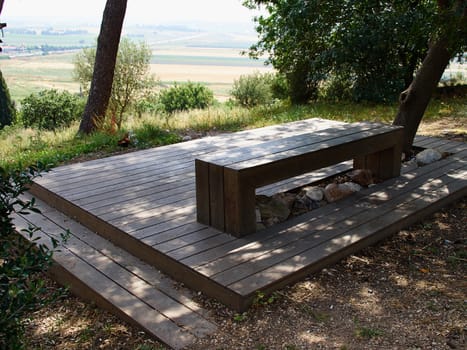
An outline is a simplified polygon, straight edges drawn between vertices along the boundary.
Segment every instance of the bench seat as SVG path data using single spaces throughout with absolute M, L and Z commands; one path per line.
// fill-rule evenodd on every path
M 306 133 L 244 147 L 209 154 L 195 160 L 196 182 L 197 217 L 198 221 L 239 237 L 256 231 L 255 201 L 255 189 L 289 178 L 348 160 L 353 159 L 355 168 L 363 168 L 370 169 L 376 177 L 382 180 L 399 176 L 401 165 L 403 127 L 393 126 L 376 123 L 363 122 L 343 125 L 310 133 Z

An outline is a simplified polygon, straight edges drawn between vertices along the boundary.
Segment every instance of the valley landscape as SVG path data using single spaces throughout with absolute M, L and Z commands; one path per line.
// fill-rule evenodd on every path
M 174 26 L 136 26 L 126 28 L 123 35 L 135 41 L 144 41 L 150 46 L 153 52 L 151 63 L 151 72 L 164 85 L 188 81 L 204 83 L 213 90 L 217 99 L 223 101 L 227 99 L 234 80 L 241 76 L 255 72 L 269 72 L 273 69 L 265 64 L 265 59 L 253 60 L 241 53 L 257 40 L 255 32 L 241 27 L 236 31 L 221 32 L 211 27 L 203 28 L 173 25 Z M 50 88 L 79 92 L 79 84 L 73 80 L 73 60 L 77 52 L 83 48 L 94 45 L 98 34 L 98 28 L 81 27 L 69 29 L 65 28 L 25 27 L 16 27 L 5 31 L 4 51 L 0 57 L 0 68 L 7 82 L 13 99 L 19 101 L 31 93 Z

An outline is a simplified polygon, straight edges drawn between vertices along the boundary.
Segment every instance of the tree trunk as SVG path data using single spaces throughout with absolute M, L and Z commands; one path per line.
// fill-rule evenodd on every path
M 399 101 L 400 103 L 398 113 L 394 121 L 394 125 L 399 125 L 404 126 L 405 130 L 403 150 L 406 155 L 410 154 L 414 138 L 425 111 L 430 101 L 432 94 L 451 58 L 451 54 L 448 50 L 444 41 L 439 41 L 430 47 L 428 53 L 414 79 L 406 91 L 401 93 Z
M 450 27 L 451 31 L 446 32 L 431 45 L 423 62 L 413 81 L 407 89 L 401 93 L 399 100 L 399 110 L 393 124 L 404 126 L 405 131 L 403 147 L 403 151 L 407 156 L 410 155 L 415 136 L 426 109 L 430 101 L 433 92 L 440 80 L 444 71 L 449 63 L 454 53 L 449 48 L 448 44 L 452 36 L 456 36 L 456 28 Z M 454 16 L 460 16 L 459 27 L 465 26 L 467 9 L 465 4 L 465 0 L 458 0 L 452 6 Z M 448 10 L 449 5 L 449 1 L 442 0 L 438 0 L 438 6 L 441 12 Z
M 103 15 L 100 32 L 97 43 L 96 56 L 92 81 L 89 95 L 83 116 L 80 125 L 79 132 L 88 134 L 96 130 L 99 123 L 104 119 L 111 94 L 113 80 L 116 61 L 123 23 L 127 5 L 127 0 L 107 0 Z

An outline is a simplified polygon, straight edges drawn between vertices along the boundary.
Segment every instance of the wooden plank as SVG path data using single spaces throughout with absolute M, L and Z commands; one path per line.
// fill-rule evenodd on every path
M 148 187 L 144 190 L 124 193 L 120 196 L 120 191 L 116 192 L 108 193 L 104 196 L 100 196 L 100 200 L 87 204 L 84 204 L 80 201 L 74 201 L 79 205 L 89 211 L 93 211 L 97 214 L 105 213 L 107 211 L 122 209 L 126 206 L 133 204 L 134 205 L 150 200 L 155 201 L 176 195 L 182 193 L 195 190 L 194 178 L 186 178 L 176 183 L 171 182 L 169 183 L 158 183 L 151 187 Z
M 352 163 L 349 161 L 347 161 L 307 173 L 293 177 L 268 185 L 261 187 L 256 189 L 256 194 L 271 196 L 277 193 L 289 191 L 300 187 L 305 186 L 311 183 L 318 182 L 331 176 L 335 176 L 336 175 L 352 169 Z
M 232 234 L 237 237 L 256 232 L 255 196 L 255 190 L 256 186 L 250 184 L 250 178 L 246 178 L 243 173 L 228 168 L 224 168 L 223 179 L 224 177 L 224 186 L 223 190 L 224 194 L 224 214 L 225 226 L 216 228 Z
M 255 274 L 259 271 L 266 269 L 277 264 L 282 264 L 283 261 L 294 256 L 298 256 L 303 257 L 307 251 L 332 239 L 346 235 L 350 232 L 360 232 L 364 226 L 375 221 L 379 222 L 379 227 L 383 228 L 386 223 L 386 219 L 398 206 L 401 202 L 406 204 L 418 198 L 422 198 L 426 192 L 429 193 L 433 190 L 433 183 L 428 186 L 422 186 L 418 189 L 410 193 L 404 193 L 398 196 L 396 202 L 395 198 L 377 205 L 368 204 L 367 211 L 361 212 L 354 216 L 349 213 L 354 221 L 344 220 L 333 225 L 312 230 L 307 234 L 301 236 L 299 240 L 294 240 L 275 251 L 270 251 L 251 260 L 247 263 L 235 266 L 233 269 L 225 270 L 220 273 L 210 276 L 216 281 L 222 284 L 229 285 Z M 453 181 L 445 177 L 447 187 Z M 372 215 L 367 215 L 370 210 Z M 467 174 L 465 171 L 461 174 Z
M 103 273 L 97 270 L 66 247 L 62 247 L 60 251 L 55 252 L 54 256 L 54 260 L 66 270 L 69 274 L 78 278 L 87 289 L 92 291 L 93 299 L 102 301 L 103 298 L 106 302 L 104 305 L 112 311 L 125 316 L 126 319 L 130 319 L 148 332 L 170 346 L 177 349 L 181 349 L 193 343 L 195 339 L 187 330 L 180 327 L 174 322 L 162 314 L 152 307 L 146 302 L 139 302 L 138 298 L 130 292 L 116 283 L 110 278 Z M 54 225 L 50 225 L 47 230 L 53 230 Z M 79 293 L 79 290 L 71 288 L 73 292 Z M 46 224 L 42 220 L 41 225 Z M 98 300 L 96 294 L 101 297 Z M 19 219 L 16 223 L 20 225 Z
M 56 236 L 67 229 L 72 233 L 63 246 L 77 256 L 85 257 L 87 263 L 92 264 L 95 268 L 133 293 L 156 309 L 186 328 L 196 327 L 195 334 L 199 336 L 207 329 L 212 331 L 211 324 L 204 319 L 187 310 L 179 312 L 181 307 L 187 307 L 193 311 L 197 312 L 202 309 L 190 299 L 191 295 L 185 293 L 178 287 L 177 289 L 160 273 L 124 251 L 63 215 L 57 212 L 51 212 L 48 217 L 36 213 L 26 216 L 28 220 L 40 226 L 42 230 L 48 233 L 55 233 Z M 149 288 L 143 284 L 150 284 L 150 290 L 138 296 L 134 289 L 137 283 L 145 289 Z M 152 303 L 148 302 L 147 297 L 157 297 Z M 43 208 L 44 203 L 39 203 L 39 208 Z M 168 311 L 163 312 L 163 308 Z
M 343 227 L 337 227 L 329 228 L 324 238 L 319 232 L 304 239 L 295 241 L 288 245 L 281 248 L 280 254 L 272 252 L 258 257 L 246 264 L 240 265 L 235 267 L 235 273 L 229 269 L 211 277 L 218 282 L 227 285 L 233 284 L 262 270 L 267 269 L 277 264 L 284 266 L 283 261 L 292 257 L 305 257 L 311 249 L 315 254 L 316 250 L 315 247 L 321 246 L 330 240 L 349 235 L 349 231 L 357 234 L 364 231 L 363 228 L 369 225 L 374 228 L 375 222 L 378 221 L 377 227 L 381 229 L 385 228 L 385 221 L 380 218 L 391 217 L 397 205 L 393 203 L 384 204 L 370 209 L 381 217 L 375 220 L 375 216 L 370 217 L 364 216 L 368 213 L 360 213 L 355 219 L 356 224 Z M 412 194 L 405 198 L 403 203 L 406 204 L 416 199 Z M 339 248 L 343 249 L 349 244 L 345 239 Z M 289 273 L 293 273 L 290 266 L 288 266 Z M 424 197 L 421 194 L 418 198 Z M 424 190 L 429 189 L 426 186 Z M 388 223 L 389 227 L 392 222 Z M 398 210 L 395 211 L 400 214 Z
M 179 260 L 191 254 L 198 254 L 203 251 L 208 250 L 214 249 L 218 246 L 223 245 L 236 239 L 230 235 L 218 232 L 218 234 L 202 240 L 199 239 L 194 242 L 188 241 L 174 249 L 166 251 L 164 252 L 173 259 Z
M 394 129 L 387 126 L 381 126 L 380 128 L 367 130 L 336 137 L 328 140 L 322 140 L 318 143 L 313 143 L 282 152 L 274 153 L 255 159 L 233 163 L 228 165 L 229 168 L 237 170 L 248 170 L 250 168 L 256 168 L 269 165 L 279 160 L 284 161 L 298 157 L 305 157 L 304 154 L 310 155 L 320 153 L 327 150 L 342 149 L 339 151 L 346 153 L 341 156 L 336 155 L 332 158 L 339 159 L 339 161 L 327 161 L 328 165 L 337 164 L 335 163 L 353 158 L 355 154 L 369 154 L 389 148 L 394 145 L 394 134 L 398 133 L 398 129 Z M 358 151 L 354 150 L 358 147 Z M 321 168 L 321 166 L 314 168 Z M 349 148 L 353 148 L 351 151 Z
M 207 227 L 201 230 L 182 233 L 184 231 L 174 230 L 167 231 L 161 234 L 149 237 L 143 240 L 146 244 L 154 246 L 152 247 L 166 254 L 172 251 L 181 249 L 187 246 L 194 246 L 200 242 L 206 242 L 206 241 L 216 237 L 221 236 L 223 240 L 234 240 L 232 236 L 224 234 L 217 230 Z M 170 237 L 170 239 L 164 239 L 167 237 L 166 233 L 174 233 Z
M 257 159 L 261 159 L 266 156 L 273 154 L 280 154 L 284 152 L 313 144 L 320 144 L 329 140 L 347 136 L 364 131 L 380 128 L 381 125 L 370 124 L 366 123 L 356 123 L 351 125 L 343 125 L 336 127 L 315 131 L 312 133 L 305 132 L 301 134 L 273 140 L 246 147 L 234 149 L 230 149 L 223 152 L 217 152 L 213 154 L 209 154 L 201 158 L 204 161 L 217 164 L 222 166 L 226 166 L 241 162 L 251 161 Z
M 421 194 L 418 198 L 402 204 L 397 207 L 387 211 L 385 215 L 378 220 L 372 220 L 352 231 L 347 232 L 345 235 L 336 237 L 321 246 L 314 246 L 306 251 L 295 251 L 294 255 L 278 264 L 262 270 L 255 274 L 250 275 L 246 278 L 237 282 L 233 283 L 230 287 L 242 294 L 247 295 L 252 293 L 260 288 L 266 288 L 269 284 L 280 281 L 288 275 L 292 275 L 303 271 L 300 270 L 309 268 L 321 259 L 328 259 L 327 264 L 334 260 L 331 255 L 344 251 L 346 255 L 375 241 L 375 235 L 379 239 L 395 232 L 411 223 L 418 221 L 422 217 L 419 215 L 412 215 L 418 212 L 425 215 L 433 210 L 430 206 L 440 202 L 444 203 L 443 198 L 447 198 L 450 193 L 455 193 L 461 191 L 459 195 L 454 197 L 464 196 L 467 193 L 465 184 L 455 180 L 447 183 L 434 189 L 430 189 L 425 186 L 424 190 L 428 195 Z M 356 246 L 360 242 L 364 242 L 365 239 L 371 239 L 373 235 L 373 239 L 368 241 L 363 245 Z M 466 176 L 465 170 L 461 176 Z M 337 256 L 341 258 L 342 254 Z
M 192 294 L 178 286 L 174 287 L 173 281 L 161 273 L 153 267 L 144 263 L 139 259 L 120 248 L 111 244 L 105 239 L 79 224 L 63 214 L 49 207 L 40 200 L 36 200 L 37 206 L 40 209 L 42 214 L 47 213 L 46 217 L 64 229 L 69 229 L 75 238 L 80 240 L 91 246 L 117 263 L 135 275 L 146 281 L 172 298 L 201 314 L 206 314 L 205 310 L 192 300 Z M 29 199 L 28 194 L 24 196 Z
M 106 206 L 92 210 L 94 214 L 107 221 L 112 221 L 121 218 L 139 214 L 148 210 L 157 210 L 157 208 L 172 206 L 178 206 L 186 200 L 192 200 L 195 196 L 195 190 L 192 185 L 188 190 L 183 189 L 176 189 L 172 191 L 171 196 L 170 193 L 162 195 L 158 194 L 151 196 L 150 194 L 147 196 L 138 198 L 134 200 L 115 204 L 109 204 L 108 208 Z
M 151 242 L 146 244 L 152 245 L 172 239 L 174 239 L 181 235 L 193 232 L 204 230 L 207 226 L 203 224 L 197 223 L 195 214 L 190 216 L 180 217 L 176 220 L 173 220 L 158 224 L 155 224 L 151 226 L 147 226 L 141 229 L 132 232 L 132 236 L 141 240 Z
M 197 216 L 197 220 L 201 223 L 208 225 L 210 224 L 210 199 L 209 176 L 209 164 L 200 160 L 196 159 L 195 162 L 196 184 L 196 200 Z
M 233 256 L 242 255 L 243 257 L 244 252 L 252 253 L 264 250 L 264 246 L 269 240 L 277 238 L 277 236 L 285 232 L 288 228 L 303 224 L 303 217 L 296 217 L 272 227 L 241 238 L 236 238 L 224 245 L 195 254 L 189 254 L 184 255 L 179 253 L 181 262 L 190 267 L 196 270 L 208 265 L 216 265 L 216 261 L 220 260 L 227 256 Z M 314 212 L 312 217 L 307 217 L 308 222 L 316 221 L 332 214 L 340 210 L 342 208 L 328 205 L 322 208 L 318 211 Z
M 52 171 L 49 176 L 55 177 L 55 181 L 47 185 L 52 189 L 59 189 L 59 186 L 65 186 L 69 188 L 77 188 L 81 182 L 83 185 L 92 184 L 99 179 L 114 179 L 119 177 L 123 174 L 129 175 L 138 174 L 148 169 L 148 170 L 155 169 L 164 169 L 188 163 L 192 160 L 193 156 L 189 154 L 185 156 L 181 156 L 176 160 L 172 157 L 160 163 L 156 160 L 148 159 L 141 160 L 135 164 L 126 164 L 125 162 L 119 163 L 114 163 L 112 167 L 109 166 L 103 169 L 84 170 L 76 172 L 76 174 L 60 178 Z
M 92 173 L 86 173 L 91 179 L 80 181 L 78 179 L 76 183 L 71 183 L 59 182 L 57 186 L 53 187 L 48 186 L 52 190 L 63 195 L 70 193 L 80 192 L 83 190 L 92 190 L 96 188 L 100 188 L 103 184 L 106 186 L 122 183 L 127 183 L 134 180 L 138 180 L 146 175 L 163 175 L 171 172 L 178 174 L 192 170 L 192 161 L 191 159 L 185 162 L 181 163 L 174 162 L 170 167 L 161 167 L 160 165 L 154 164 L 149 167 L 132 171 L 124 172 L 115 172 L 112 174 L 105 174 L 101 175 Z
M 123 216 L 113 220 L 108 221 L 111 225 L 122 228 L 127 232 L 132 232 L 156 224 L 160 224 L 175 218 L 192 214 L 196 214 L 195 198 L 193 197 L 188 199 L 179 201 L 179 202 L 150 209 L 131 215 Z
M 184 152 L 192 152 L 209 148 L 213 148 L 217 149 L 224 147 L 229 147 L 233 146 L 238 147 L 246 142 L 249 143 L 265 141 L 284 136 L 299 133 L 303 133 L 303 130 L 312 130 L 316 131 L 322 129 L 345 124 L 346 123 L 316 118 L 311 119 L 271 126 L 228 134 L 224 134 L 214 137 L 207 137 L 187 142 L 157 147 L 144 150 L 116 155 L 105 158 L 101 158 L 79 163 L 75 163 L 58 167 L 53 169 L 53 176 L 41 179 L 41 184 L 45 186 L 59 179 L 75 175 L 83 171 L 91 171 L 99 169 L 109 165 L 108 169 L 112 169 L 116 163 L 127 164 L 136 164 L 143 160 L 152 159 L 152 160 L 161 155 L 181 154 Z
M 215 164 L 205 163 L 208 164 L 209 193 L 209 225 L 220 230 L 224 230 L 225 224 L 224 212 L 225 208 L 224 175 L 224 168 Z
M 261 239 L 261 235 L 256 234 L 252 241 L 244 240 L 238 243 L 236 247 L 229 246 L 217 248 L 215 254 L 210 255 L 211 260 L 207 264 L 202 254 L 198 260 L 193 258 L 183 262 L 187 264 L 189 260 L 191 266 L 197 265 L 196 270 L 201 273 L 211 275 L 222 271 L 254 257 L 251 253 L 258 254 L 268 253 L 268 247 L 274 247 L 278 248 L 294 239 L 298 239 L 302 236 L 289 235 L 289 230 L 295 231 L 302 230 L 303 223 L 312 219 L 312 225 L 315 231 L 319 229 L 326 229 L 327 225 L 331 225 L 335 226 L 339 220 L 346 220 L 349 216 L 353 216 L 359 213 L 366 212 L 368 208 L 356 206 L 355 201 L 362 202 L 361 197 L 366 196 L 373 198 L 376 196 L 386 196 L 389 198 L 393 195 L 397 194 L 398 188 L 402 185 L 407 188 L 414 188 L 419 184 L 429 180 L 435 173 L 441 174 L 453 166 L 463 166 L 460 163 L 452 159 L 446 159 L 433 166 L 426 166 L 404 175 L 399 178 L 388 181 L 375 188 L 366 189 L 351 197 L 337 203 L 328 205 L 321 209 L 313 211 L 300 217 L 294 218 L 287 226 L 283 225 L 278 227 L 286 227 L 282 229 L 271 229 L 276 234 L 268 234 L 262 233 L 266 239 Z M 249 251 L 249 255 L 242 256 L 242 251 Z M 317 222 L 315 216 L 319 215 L 320 221 Z
M 356 164 L 371 169 L 375 176 L 383 180 L 400 175 L 403 128 L 388 128 L 383 126 L 378 129 L 363 131 L 354 134 L 336 137 L 323 143 L 304 146 L 279 152 L 253 159 L 256 153 L 254 147 L 242 150 L 251 159 L 224 166 L 224 190 L 210 185 L 210 200 L 219 196 L 224 198 L 224 212 L 213 212 L 212 207 L 218 208 L 212 203 L 210 221 L 212 226 L 238 237 L 256 232 L 255 203 L 255 188 L 262 186 L 319 168 L 331 165 L 359 155 L 363 155 L 373 152 L 375 156 L 368 156 L 356 161 Z M 237 160 L 241 158 L 241 155 L 234 154 L 233 158 Z M 218 165 L 212 164 L 209 166 L 218 169 Z M 220 162 L 220 164 L 229 163 L 229 160 Z M 260 149 L 264 152 L 262 144 Z M 222 225 L 224 219 L 226 225 Z M 280 144 L 276 144 L 278 148 Z
M 118 182 L 113 182 L 100 183 L 100 187 L 89 187 L 78 189 L 74 191 L 66 193 L 55 191 L 53 192 L 60 194 L 60 195 L 81 204 L 81 200 L 89 198 L 93 201 L 95 200 L 90 197 L 101 196 L 106 196 L 119 193 L 120 191 L 131 188 L 138 190 L 145 186 L 149 187 L 155 183 L 162 183 L 173 184 L 179 180 L 190 179 L 194 180 L 195 173 L 191 169 L 181 169 L 177 171 L 159 174 L 152 174 L 129 179 L 122 179 Z

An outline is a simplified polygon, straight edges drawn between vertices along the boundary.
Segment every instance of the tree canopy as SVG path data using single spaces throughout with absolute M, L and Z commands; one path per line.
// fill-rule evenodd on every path
M 354 101 L 395 101 L 399 93 L 411 84 L 415 71 L 420 65 L 427 52 L 429 40 L 439 33 L 445 22 L 439 11 L 437 1 L 421 0 L 312 0 L 308 1 L 294 0 L 248 0 L 243 3 L 250 8 L 262 5 L 266 7 L 268 14 L 256 18 L 259 42 L 251 47 L 250 54 L 255 57 L 264 53 L 268 53 L 270 63 L 288 78 L 292 93 L 291 97 L 294 102 L 305 102 L 311 97 L 316 96 L 317 89 L 325 80 L 328 86 L 346 91 Z M 459 46 L 454 51 L 458 52 L 462 51 Z
M 156 82 L 154 78 L 150 73 L 150 61 L 153 53 L 145 42 L 134 42 L 127 38 L 122 38 L 118 50 L 110 98 L 109 108 L 111 113 L 116 119 L 117 126 L 120 127 L 123 120 L 123 116 L 126 111 L 135 104 L 138 98 L 143 98 L 146 91 L 154 86 Z M 74 60 L 74 79 L 79 82 L 82 89 L 85 93 L 89 93 L 90 85 L 92 80 L 95 62 L 96 52 L 96 48 L 86 48 L 77 54 Z

